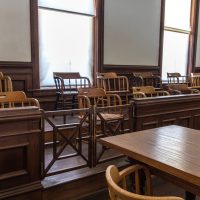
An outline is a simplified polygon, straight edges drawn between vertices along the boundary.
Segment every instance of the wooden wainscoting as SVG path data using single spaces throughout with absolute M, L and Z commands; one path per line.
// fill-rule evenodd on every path
M 25 107 L 23 108 L 4 109 L 0 110 L 0 164 L 0 199 L 12 200 L 35 199 L 39 200 L 42 196 L 41 173 L 42 149 L 41 140 L 42 142 L 41 111 L 36 107 Z
M 137 99 L 134 100 L 134 130 L 136 131 L 153 128 L 158 127 L 175 124 L 182 126 L 196 129 L 200 130 L 200 94 L 191 94 L 189 95 L 180 95 L 157 97 L 153 98 Z

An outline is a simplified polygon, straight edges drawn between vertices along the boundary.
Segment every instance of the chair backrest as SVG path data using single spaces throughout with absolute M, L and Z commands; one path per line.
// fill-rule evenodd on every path
M 89 78 L 85 77 L 81 77 L 79 73 L 77 72 L 70 73 L 58 72 L 54 72 L 53 74 L 57 92 L 61 92 L 61 93 L 65 91 L 77 91 L 79 87 L 80 88 L 84 88 L 91 87 L 91 84 Z
M 183 76 L 179 73 L 178 72 L 170 73 L 167 72 L 167 77 L 169 85 L 171 83 L 180 83 L 187 84 L 188 85 L 190 81 L 188 76 Z
M 141 72 L 139 73 L 138 71 L 137 73 L 133 73 L 134 76 L 141 76 L 143 78 L 148 78 L 153 76 L 153 73 L 151 72 Z
M 158 88 L 162 88 L 162 81 L 159 75 L 155 75 L 151 72 L 142 72 L 138 73 L 132 73 L 133 77 L 129 79 L 133 79 L 132 80 L 133 83 L 134 81 L 134 84 L 132 83 L 132 87 L 133 86 L 152 86 Z
M 155 197 L 149 195 L 152 195 L 152 187 L 151 176 L 149 171 L 147 167 L 140 165 L 134 165 L 127 168 L 119 172 L 116 166 L 112 165 L 107 168 L 106 173 L 106 178 L 108 186 L 109 194 L 111 200 L 162 200 L 183 200 L 182 198 L 176 197 Z M 142 169 L 144 173 L 146 178 L 146 194 L 141 196 L 140 191 L 140 176 L 139 178 L 140 173 L 138 172 Z M 135 176 L 134 176 L 130 176 L 135 178 L 135 193 L 128 191 L 127 184 L 127 178 L 130 174 L 132 175 L 134 172 Z
M 114 106 L 118 105 L 122 105 L 122 101 L 119 95 L 115 94 L 107 94 L 104 89 L 100 88 L 79 88 L 78 90 L 78 94 L 79 108 L 87 108 L 91 106 L 92 105 L 99 107 Z
M 194 87 L 199 88 L 200 86 L 200 73 L 191 73 L 191 87 Z
M 162 91 L 164 90 L 155 91 L 157 90 L 152 86 L 142 86 L 140 87 L 135 87 L 131 88 L 133 89 L 133 97 L 136 98 L 143 98 L 147 97 L 160 96 L 167 96 L 170 94 L 166 91 Z
M 117 76 L 113 73 L 109 73 L 109 74 L 102 76 L 98 77 L 98 83 L 101 83 L 97 86 L 100 87 L 101 87 L 107 92 L 117 92 L 115 93 L 124 92 L 129 92 L 129 82 L 127 77 L 125 76 Z
M 2 71 L 0 74 L 0 92 L 9 92 L 13 91 L 12 81 L 10 77 L 10 76 L 3 75 Z
M 0 95 L 0 108 L 7 108 L 18 107 L 31 106 L 35 106 L 40 107 L 40 105 L 37 99 L 33 98 L 27 98 L 25 93 L 22 91 L 14 91 L 12 92 L 1 92 Z
M 53 72 L 53 76 L 57 76 L 62 78 L 65 79 L 76 79 L 81 77 L 79 72 Z
M 118 76 L 116 72 L 108 72 L 104 73 L 100 73 L 99 75 L 104 77 L 107 78 L 116 78 Z

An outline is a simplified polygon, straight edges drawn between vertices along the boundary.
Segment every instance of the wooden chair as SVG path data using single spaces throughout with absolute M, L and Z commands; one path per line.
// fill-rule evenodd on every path
M 69 73 L 61 72 L 54 72 L 53 74 L 56 87 L 56 98 L 55 109 L 65 109 L 69 108 L 74 109 L 77 104 L 78 87 L 79 88 L 86 88 L 91 87 L 91 84 L 89 78 L 80 76 L 79 72 L 73 72 Z
M 191 73 L 191 87 L 193 88 L 200 89 L 200 73 Z
M 131 82 L 135 82 L 131 84 L 133 85 L 131 86 L 152 86 L 156 88 L 162 88 L 162 81 L 160 76 L 156 75 L 151 72 L 141 72 L 139 73 L 132 73 L 132 75 Z
M 158 92 L 154 87 L 150 86 L 142 86 L 140 87 L 135 87 L 131 88 L 133 89 L 133 97 L 136 98 L 143 98 L 147 97 L 160 96 L 166 96 L 171 95 L 166 91 L 162 91 L 158 90 Z
M 104 135 L 109 134 L 114 135 L 118 133 L 118 132 L 122 133 L 124 130 L 123 131 L 124 116 L 123 116 L 121 107 L 116 107 L 122 105 L 122 101 L 119 95 L 115 94 L 110 94 L 106 93 L 104 89 L 100 88 L 82 88 L 78 89 L 78 99 L 79 107 L 80 109 L 85 108 L 89 108 L 93 105 L 95 109 L 96 107 L 97 121 L 101 121 L 101 130 L 103 134 Z M 115 123 L 116 124 L 114 128 L 111 126 Z
M 149 171 L 147 167 L 140 165 L 134 165 L 127 168 L 119 172 L 116 166 L 112 165 L 107 168 L 106 173 L 106 178 L 108 186 L 109 194 L 111 200 L 183 200 L 182 198 L 178 197 L 158 197 L 152 196 L 152 187 L 151 176 Z M 142 170 L 143 171 L 146 178 L 146 191 L 145 195 L 141 195 L 140 192 L 140 173 L 138 173 Z M 128 191 L 127 182 L 127 177 L 130 178 L 135 178 L 134 185 L 135 183 L 135 193 Z M 135 176 L 132 176 L 134 172 Z
M 199 91 L 197 89 L 193 89 L 188 87 L 187 84 L 168 84 L 168 92 L 173 95 L 180 94 L 188 94 L 199 93 Z
M 182 83 L 187 85 L 188 86 L 189 86 L 190 80 L 189 81 L 189 76 L 183 76 L 179 73 L 177 72 L 173 73 L 169 73 L 167 72 L 168 85 L 169 84 L 177 84 L 175 83 L 179 84 Z
M 11 80 L 10 76 L 3 75 L 2 71 L 1 73 L 0 71 L 0 92 L 9 92 L 13 91 L 12 80 Z
M 18 107 L 31 106 L 35 106 L 40 107 L 40 105 L 37 99 L 33 98 L 27 98 L 25 93 L 22 91 L 14 91 L 12 92 L 1 92 L 0 95 L 0 108 L 9 108 Z
M 129 102 L 129 93 L 130 95 L 129 86 L 129 82 L 127 77 L 125 76 L 119 76 L 114 72 L 109 72 L 107 73 L 102 73 L 97 76 L 97 86 L 98 88 L 102 88 L 107 92 L 105 93 L 112 94 L 118 94 L 123 99 L 125 96 L 125 103 L 128 104 Z

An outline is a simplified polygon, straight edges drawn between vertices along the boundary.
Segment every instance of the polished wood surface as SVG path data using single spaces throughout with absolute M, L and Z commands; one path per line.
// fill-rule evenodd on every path
M 40 200 L 42 192 L 41 177 L 42 153 L 42 148 L 41 144 L 42 138 L 42 118 L 41 112 L 38 107 L 30 107 L 10 108 L 0 109 L 0 165 L 0 199 L 16 200 L 20 199 L 21 200 L 28 199 L 32 200 L 35 199 Z
M 133 118 L 134 130 L 137 131 L 154 128 L 170 125 L 178 125 L 186 127 L 200 130 L 200 94 L 186 94 L 184 95 L 174 95 L 157 97 L 145 98 L 139 98 L 133 100 L 134 104 L 134 114 Z
M 142 131 L 116 136 L 104 138 L 99 141 L 106 146 L 114 149 L 138 161 L 146 164 L 150 166 L 154 170 L 162 174 L 170 180 L 175 183 L 179 185 L 188 191 L 195 194 L 200 195 L 200 162 L 199 158 L 200 150 L 199 146 L 200 142 L 200 131 L 195 130 L 174 125 L 158 128 Z

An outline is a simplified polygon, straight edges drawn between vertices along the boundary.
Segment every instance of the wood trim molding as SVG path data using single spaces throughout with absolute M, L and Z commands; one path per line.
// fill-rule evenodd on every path
M 96 11 L 96 15 L 94 25 L 94 30 L 95 28 L 94 35 L 94 69 L 93 73 L 94 77 L 94 81 L 96 78 L 96 73 L 98 72 L 102 72 L 103 60 L 103 42 L 104 24 L 104 0 L 95 0 Z
M 160 77 L 162 74 L 162 68 L 163 52 L 163 48 L 164 32 L 164 25 L 165 9 L 165 0 L 162 0 L 161 5 L 161 9 L 160 24 L 160 39 L 159 44 L 160 42 L 159 47 L 159 56 L 158 61 L 159 71 Z
M 32 82 L 33 88 L 31 89 L 36 89 L 40 88 L 39 77 L 39 44 L 38 27 L 38 0 L 30 0 L 30 14 L 31 34 L 31 54 L 33 66 L 32 65 L 33 69 Z
M 198 24 L 199 8 L 200 4 L 199 0 L 192 0 L 192 13 L 193 15 L 191 17 L 192 30 L 193 34 L 192 39 L 190 36 L 190 40 L 193 40 L 190 43 L 189 55 L 188 68 L 188 73 L 198 71 L 200 67 L 200 66 L 196 66 L 196 58 L 197 48 L 198 32 Z

